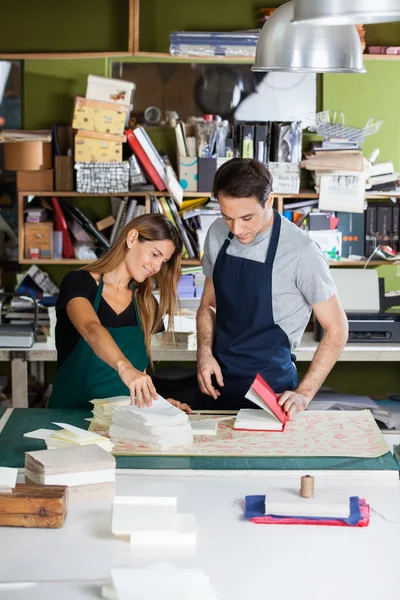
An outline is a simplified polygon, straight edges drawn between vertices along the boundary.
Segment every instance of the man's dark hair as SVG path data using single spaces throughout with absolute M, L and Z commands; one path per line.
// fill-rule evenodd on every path
M 273 178 L 271 174 L 264 164 L 254 159 L 234 158 L 224 163 L 217 171 L 214 178 L 213 187 L 212 191 L 214 198 L 218 199 L 218 194 L 221 193 L 229 197 L 236 198 L 241 198 L 256 197 L 260 204 L 264 207 L 269 195 L 272 191 Z

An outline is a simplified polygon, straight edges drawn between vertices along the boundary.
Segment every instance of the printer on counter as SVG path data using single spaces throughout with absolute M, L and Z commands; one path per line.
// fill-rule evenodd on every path
M 30 348 L 35 342 L 38 329 L 38 305 L 36 299 L 28 294 L 18 294 L 15 292 L 6 292 L 2 291 L 0 294 L 0 348 Z M 30 302 L 33 309 L 33 319 L 31 324 L 22 325 L 9 323 L 4 316 L 3 311 L 8 298 L 13 298 L 15 297 L 22 298 Z
M 358 269 L 336 268 L 330 270 L 337 289 L 337 293 L 345 311 L 349 324 L 349 337 L 348 342 L 371 343 L 379 343 L 383 342 L 400 343 L 400 312 L 389 312 L 390 307 L 400 305 L 400 296 L 387 298 L 384 293 L 384 279 L 379 279 L 376 269 Z M 314 337 L 318 342 L 322 339 L 324 331 L 314 316 Z

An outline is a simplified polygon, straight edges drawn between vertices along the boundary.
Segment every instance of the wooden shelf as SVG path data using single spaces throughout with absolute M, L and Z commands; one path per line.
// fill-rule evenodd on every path
M 68 52 L 64 53 L 60 52 L 56 53 L 20 53 L 0 54 L 0 60 L 48 60 L 71 59 L 105 58 L 120 58 L 133 56 L 128 52 L 98 52 Z
M 363 57 L 364 60 L 400 60 L 400 55 L 396 55 L 378 54 L 364 54 Z
M 168 53 L 141 52 L 139 51 L 134 54 L 133 58 L 146 59 L 154 61 L 158 59 L 164 62 L 168 62 L 175 63 L 173 62 L 205 63 L 230 63 L 234 64 L 238 63 L 245 64 L 253 64 L 255 60 L 255 56 L 175 56 Z
M 34 264 L 41 265 L 39 264 L 46 265 L 85 265 L 93 261 L 88 260 L 72 259 L 24 259 L 19 259 L 19 264 L 33 265 Z
M 73 191 L 20 191 L 19 189 L 18 194 L 25 197 L 30 196 L 57 197 L 126 197 L 135 197 L 139 196 L 141 197 L 152 196 L 161 197 L 169 194 L 168 189 L 162 192 L 156 191 L 133 191 L 121 193 L 80 193 Z M 183 195 L 186 198 L 199 198 L 211 196 L 211 192 L 184 192 Z

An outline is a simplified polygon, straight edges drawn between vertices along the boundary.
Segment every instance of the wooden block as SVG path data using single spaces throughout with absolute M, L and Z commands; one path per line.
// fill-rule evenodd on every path
M 17 527 L 42 528 L 58 528 L 63 526 L 67 511 L 67 488 L 64 486 L 48 486 L 28 484 L 17 484 L 11 493 L 0 493 L 0 526 Z
M 111 215 L 107 217 L 97 222 L 96 221 L 96 226 L 99 231 L 101 231 L 105 229 L 114 225 L 115 223 L 115 218 Z

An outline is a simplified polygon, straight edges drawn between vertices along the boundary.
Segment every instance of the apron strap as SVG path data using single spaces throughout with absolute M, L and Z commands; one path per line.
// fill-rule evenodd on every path
M 95 299 L 93 307 L 96 314 L 97 314 L 99 307 L 102 295 L 103 287 L 104 286 L 103 281 L 103 276 L 102 276 L 98 286 L 98 288 Z
M 132 299 L 134 306 L 135 313 L 136 319 L 138 326 L 142 326 L 141 325 L 140 317 L 135 296 L 135 292 L 137 285 L 134 283 L 131 284 L 132 295 Z
M 274 209 L 274 219 L 272 231 L 271 238 L 266 258 L 265 265 L 273 265 L 278 245 L 280 235 L 281 225 L 281 217 L 279 213 Z

